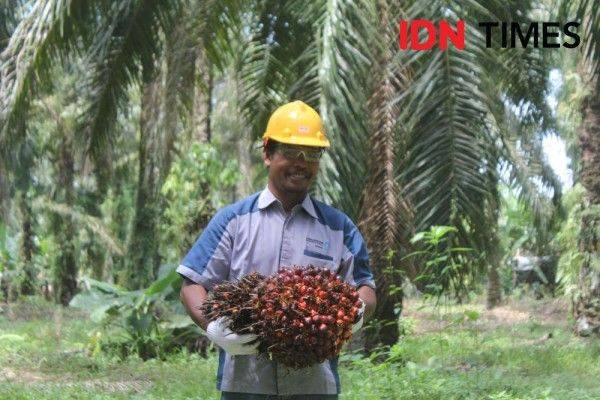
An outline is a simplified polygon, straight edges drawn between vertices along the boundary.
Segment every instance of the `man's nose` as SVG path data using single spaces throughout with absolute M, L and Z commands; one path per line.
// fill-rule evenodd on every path
M 296 164 L 296 163 L 306 165 L 307 163 L 306 157 L 303 151 L 301 151 L 297 153 L 296 154 L 293 158 L 290 158 L 290 162 L 291 161 Z

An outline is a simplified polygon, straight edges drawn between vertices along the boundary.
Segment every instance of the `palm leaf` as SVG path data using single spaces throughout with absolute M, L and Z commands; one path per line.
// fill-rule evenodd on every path
M 29 12 L 20 22 L 12 34 L 8 43 L 0 55 L 0 144 L 13 139 L 7 136 L 23 134 L 23 130 L 18 128 L 22 125 L 28 110 L 30 100 L 40 87 L 48 86 L 51 81 L 52 63 L 60 53 L 76 50 L 77 38 L 90 36 L 90 27 L 94 25 L 95 10 L 91 1 L 44 0 L 33 3 Z
M 97 162 L 102 159 L 102 155 L 111 139 L 112 128 L 119 109 L 127 104 L 129 87 L 153 75 L 164 42 L 163 33 L 173 24 L 180 2 L 157 1 L 153 2 L 134 0 L 115 3 L 101 18 L 103 23 L 99 25 L 89 55 L 89 67 L 92 72 L 88 78 L 87 85 L 89 93 L 88 106 L 86 112 L 82 114 L 81 124 L 84 131 L 88 150 Z M 142 77 L 143 70 L 146 78 Z
M 68 216 L 74 219 L 79 224 L 89 229 L 96 234 L 99 241 L 111 253 L 122 257 L 124 253 L 123 247 L 118 242 L 118 241 L 106 226 L 102 222 L 99 218 L 79 212 L 66 204 L 57 203 L 43 197 L 39 197 L 32 203 L 32 209 L 39 211 L 43 210 L 53 212 L 63 216 Z

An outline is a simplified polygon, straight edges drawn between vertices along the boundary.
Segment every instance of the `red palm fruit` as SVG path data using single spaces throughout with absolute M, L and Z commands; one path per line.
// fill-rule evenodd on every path
M 236 282 L 227 282 L 215 286 L 210 292 L 208 297 L 200 307 L 201 311 L 208 320 L 214 320 L 220 317 L 228 317 L 232 321 L 229 327 L 232 331 L 242 334 L 251 332 L 250 328 L 259 319 L 261 314 L 252 312 L 257 301 L 256 291 L 258 290 L 258 286 L 264 281 L 264 277 L 255 272 L 244 277 Z
M 243 278 L 239 283 L 229 283 L 216 287 L 203 306 L 209 319 L 225 316 L 237 315 L 236 324 L 237 333 L 253 332 L 257 334 L 259 343 L 259 351 L 270 354 L 271 358 L 287 366 L 298 368 L 321 362 L 338 354 L 344 342 L 350 338 L 352 322 L 357 312 L 354 308 L 358 296 L 354 288 L 344 283 L 330 270 L 307 266 L 282 269 L 275 275 L 266 279 L 255 277 L 251 279 Z
M 258 291 L 257 309 L 270 304 L 273 310 L 258 322 L 257 330 L 260 340 L 259 350 L 270 354 L 271 358 L 291 367 L 305 367 L 314 363 L 319 363 L 338 354 L 350 331 L 352 325 L 348 320 L 348 316 L 352 314 L 352 306 L 354 302 L 352 295 L 355 291 L 352 287 L 344 283 L 330 270 L 309 266 L 305 268 L 282 269 L 277 275 L 268 278 Z M 277 310 L 285 311 L 286 319 L 277 317 Z

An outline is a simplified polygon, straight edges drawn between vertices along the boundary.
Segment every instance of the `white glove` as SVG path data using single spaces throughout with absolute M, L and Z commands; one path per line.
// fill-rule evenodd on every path
M 248 344 L 258 338 L 257 335 L 251 334 L 246 334 L 238 335 L 229 329 L 230 320 L 225 317 L 221 317 L 209 323 L 206 330 L 206 336 L 213 342 L 220 347 L 227 353 L 231 355 L 249 355 L 258 354 L 258 341 L 252 344 Z
M 364 313 L 366 305 L 366 304 L 363 300 L 359 298 L 361 305 L 358 312 L 356 321 L 352 327 L 352 334 L 356 333 L 359 329 L 360 330 L 363 324 L 364 320 Z

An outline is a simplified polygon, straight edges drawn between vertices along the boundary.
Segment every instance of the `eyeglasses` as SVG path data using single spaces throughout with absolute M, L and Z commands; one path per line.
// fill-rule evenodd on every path
M 280 144 L 275 145 L 275 150 L 281 154 L 285 157 L 289 159 L 300 159 L 300 155 L 308 162 L 318 162 L 320 159 L 325 149 L 320 148 L 316 148 L 298 147 L 288 145 Z

